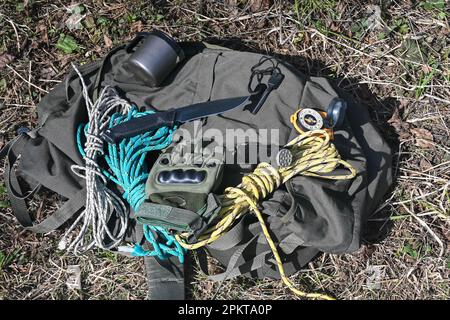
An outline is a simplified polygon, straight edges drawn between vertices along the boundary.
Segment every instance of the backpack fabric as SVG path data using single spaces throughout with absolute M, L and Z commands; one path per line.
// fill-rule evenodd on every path
M 358 170 L 355 179 L 334 181 L 302 176 L 296 176 L 260 203 L 269 228 L 282 256 L 287 275 L 298 271 L 320 251 L 339 254 L 353 252 L 362 245 L 361 235 L 368 216 L 374 211 L 391 184 L 391 150 L 370 120 L 368 112 L 347 97 L 348 107 L 344 126 L 334 133 L 334 143 L 343 158 Z M 78 124 L 88 120 L 80 81 L 75 72 L 70 72 L 67 77 L 42 99 L 38 106 L 38 127 L 19 136 L 1 151 L 7 157 L 5 179 L 13 210 L 19 222 L 31 231 L 45 233 L 62 226 L 82 209 L 85 202 L 85 182 L 69 169 L 74 164 L 83 165 L 83 160 L 78 151 L 75 137 Z M 247 85 L 251 74 L 250 69 L 260 61 L 262 54 L 242 52 L 205 44 L 180 43 L 187 57 L 159 87 L 151 88 L 140 82 L 122 64 L 136 48 L 125 44 L 115 48 L 103 60 L 78 67 L 94 100 L 103 86 L 112 85 L 129 101 L 144 109 L 161 111 L 206 101 L 248 95 Z M 288 119 L 299 107 L 324 109 L 333 98 L 340 96 L 325 78 L 305 76 L 287 63 L 280 61 L 279 67 L 285 77 L 279 88 L 271 92 L 261 110 L 255 115 L 238 110 L 232 110 L 220 116 L 214 116 L 181 125 L 195 136 L 195 130 L 215 129 L 225 133 L 227 129 L 242 129 L 275 128 L 279 130 L 279 148 L 298 135 Z M 270 248 L 262 235 L 259 223 L 254 215 L 248 214 L 235 224 L 229 232 L 205 249 L 227 269 L 224 273 L 210 277 L 216 280 L 227 279 L 244 274 L 249 276 L 279 278 Z M 53 215 L 38 223 L 34 222 L 26 206 L 26 200 L 45 189 L 59 194 L 65 202 Z M 244 175 L 251 172 L 255 166 L 237 163 L 224 165 L 223 179 L 218 192 L 226 187 L 238 185 Z M 137 242 L 142 236 L 131 223 L 128 240 Z M 239 148 L 247 149 L 250 145 L 243 143 Z M 270 148 L 261 143 L 260 148 Z

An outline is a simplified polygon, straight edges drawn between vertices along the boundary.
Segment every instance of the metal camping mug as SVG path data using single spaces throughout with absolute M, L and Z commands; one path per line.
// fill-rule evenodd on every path
M 126 68 L 136 76 L 140 80 L 144 82 L 151 87 L 156 87 L 160 85 L 168 75 L 172 72 L 179 62 L 184 59 L 184 53 L 176 41 L 162 31 L 154 30 L 146 35 L 145 39 L 142 43 L 129 58 L 126 62 Z

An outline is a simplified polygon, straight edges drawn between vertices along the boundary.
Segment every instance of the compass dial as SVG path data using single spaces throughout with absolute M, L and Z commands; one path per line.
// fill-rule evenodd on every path
M 316 111 L 314 109 L 306 108 L 300 111 L 298 115 L 298 121 L 301 127 L 302 127 L 307 130 L 317 130 L 322 128 L 324 124 L 322 116 Z

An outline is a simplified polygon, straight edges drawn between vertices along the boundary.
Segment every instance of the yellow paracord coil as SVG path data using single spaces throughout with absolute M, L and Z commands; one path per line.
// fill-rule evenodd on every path
M 330 296 L 317 293 L 308 293 L 298 290 L 285 274 L 282 262 L 276 246 L 271 237 L 261 213 L 257 206 L 258 201 L 263 199 L 292 177 L 298 175 L 310 176 L 335 180 L 352 179 L 356 174 L 356 170 L 347 162 L 341 159 L 339 153 L 331 142 L 328 132 L 324 130 L 316 130 L 303 132 L 284 147 L 290 150 L 293 156 L 293 160 L 290 166 L 276 169 L 267 163 L 260 163 L 253 173 L 243 177 L 241 183 L 236 187 L 225 188 L 225 193 L 221 197 L 222 208 L 219 212 L 219 221 L 215 226 L 211 227 L 198 237 L 198 243 L 186 243 L 189 234 L 185 233 L 176 234 L 176 238 L 180 245 L 189 250 L 194 250 L 209 244 L 217 240 L 229 230 L 239 218 L 250 211 L 256 215 L 261 225 L 262 230 L 273 253 L 282 280 L 292 292 L 301 297 L 334 300 Z M 344 175 L 332 175 L 331 173 L 339 166 L 348 169 L 349 173 Z

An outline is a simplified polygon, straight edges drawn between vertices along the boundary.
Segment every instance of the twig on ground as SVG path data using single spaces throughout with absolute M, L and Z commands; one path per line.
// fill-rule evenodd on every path
M 444 245 L 442 241 L 428 225 L 413 212 L 413 202 L 411 202 L 411 209 L 410 209 L 406 206 L 403 203 L 402 205 L 405 210 L 418 221 L 419 224 L 426 229 L 429 234 L 435 239 L 438 244 L 440 248 L 439 257 L 442 257 L 444 253 Z
M 48 93 L 48 91 L 43 89 L 40 87 L 32 83 L 28 80 L 26 79 L 21 75 L 12 67 L 8 64 L 5 65 L 12 71 L 21 79 L 28 84 L 36 89 L 40 90 L 41 92 Z

